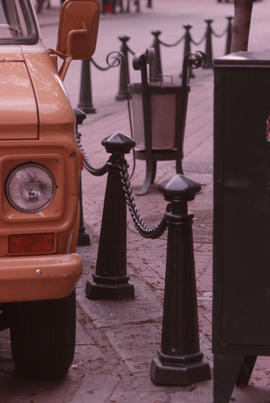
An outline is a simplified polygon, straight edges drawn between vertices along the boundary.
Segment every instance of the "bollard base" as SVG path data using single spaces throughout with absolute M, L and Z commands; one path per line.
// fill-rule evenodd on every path
M 78 241 L 77 245 L 80 246 L 90 246 L 90 238 L 88 234 L 84 232 L 79 233 Z
M 206 69 L 210 69 L 213 68 L 213 64 L 211 63 L 206 63 L 202 65 L 202 68 Z
M 174 361 L 164 362 L 164 359 L 156 358 L 152 360 L 150 372 L 151 379 L 154 384 L 159 385 L 169 385 L 186 386 L 203 381 L 209 380 L 211 379 L 210 368 L 208 363 L 202 361 L 202 358 L 198 361 L 194 361 L 194 356 L 196 355 L 191 355 L 191 358 L 188 356 L 181 359 L 179 356 L 179 361 L 177 364 L 177 358 L 174 358 Z M 198 355 L 202 356 L 203 356 L 200 352 Z M 159 354 L 161 357 L 162 355 L 160 352 Z
M 122 284 L 124 283 L 116 284 L 100 284 L 93 281 L 87 281 L 86 288 L 86 295 L 89 299 L 96 300 L 113 300 L 130 299 L 134 299 L 135 296 L 134 291 L 134 286 L 128 283 Z
M 196 78 L 195 73 L 194 75 L 192 68 L 190 74 L 189 78 L 191 79 L 192 78 Z M 182 71 L 179 75 L 179 78 L 182 78 L 183 76 Z
M 118 101 L 123 101 L 131 98 L 130 94 L 128 93 L 119 93 L 115 96 L 115 100 Z
M 95 109 L 92 105 L 88 105 L 78 104 L 78 108 L 82 110 L 85 114 L 95 114 L 96 112 L 96 107 Z

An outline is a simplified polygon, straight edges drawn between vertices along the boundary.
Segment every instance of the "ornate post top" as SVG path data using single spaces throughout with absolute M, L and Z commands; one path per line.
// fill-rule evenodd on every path
M 102 140 L 102 144 L 105 148 L 108 153 L 116 153 L 125 154 L 129 153 L 134 146 L 135 146 L 135 142 L 131 139 L 123 134 L 119 133 L 116 133 Z
M 175 199 L 182 200 L 187 200 L 185 201 L 193 200 L 195 196 L 201 189 L 201 185 L 189 178 L 181 174 L 177 174 L 172 178 L 164 182 L 160 186 L 160 190 L 164 195 L 165 199 L 168 201 L 174 201 Z

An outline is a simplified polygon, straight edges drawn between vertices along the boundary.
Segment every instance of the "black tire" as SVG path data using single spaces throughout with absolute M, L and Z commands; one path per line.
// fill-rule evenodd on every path
M 62 378 L 66 373 L 72 362 L 74 356 L 75 342 L 76 314 L 76 308 L 75 291 L 68 296 L 62 299 L 57 299 L 44 301 L 26 302 L 17 303 L 13 305 L 10 330 L 12 354 L 16 370 L 19 375 L 25 378 L 43 380 L 49 380 Z

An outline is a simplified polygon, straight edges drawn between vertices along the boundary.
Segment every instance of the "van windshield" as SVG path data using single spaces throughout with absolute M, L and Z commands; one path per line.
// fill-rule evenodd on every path
M 0 44 L 16 44 L 33 43 L 37 42 L 38 38 L 38 33 L 31 7 L 30 8 L 29 0 L 0 0 Z

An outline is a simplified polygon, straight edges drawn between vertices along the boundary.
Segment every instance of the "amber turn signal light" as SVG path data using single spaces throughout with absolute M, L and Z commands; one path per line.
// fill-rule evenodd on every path
M 8 254 L 27 254 L 46 253 L 53 252 L 54 248 L 54 234 L 51 233 L 47 234 L 30 234 L 16 235 L 12 235 L 8 237 Z

